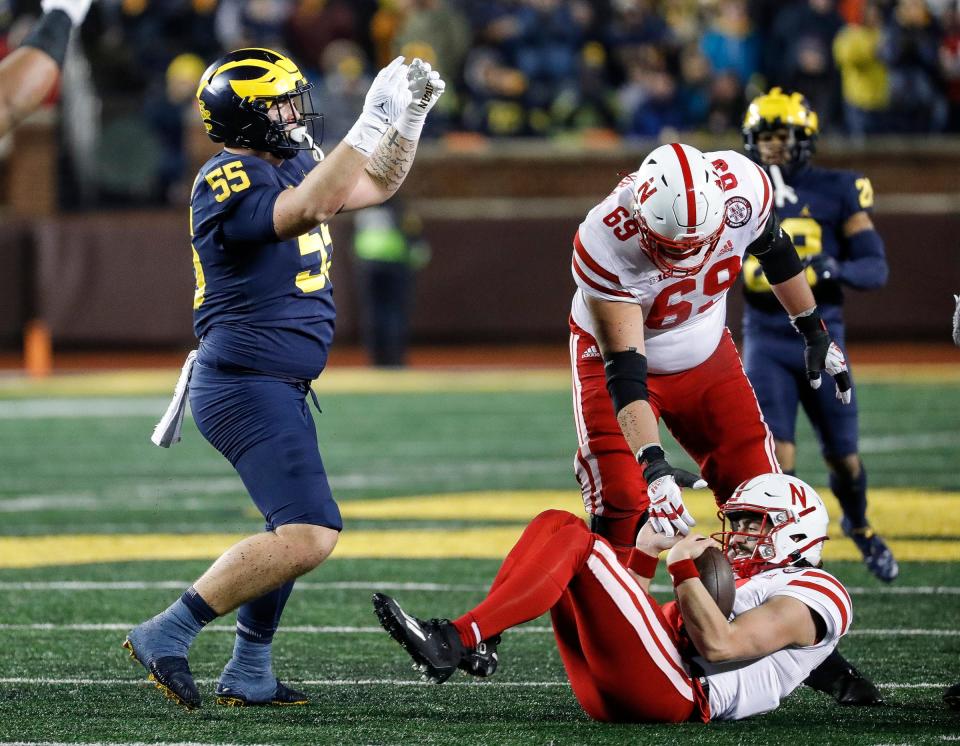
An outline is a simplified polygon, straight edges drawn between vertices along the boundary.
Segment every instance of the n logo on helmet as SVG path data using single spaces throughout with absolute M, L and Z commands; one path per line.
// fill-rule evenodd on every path
M 801 508 L 807 508 L 807 498 L 804 486 L 798 486 L 791 482 L 789 485 L 791 496 L 791 504 L 795 506 L 798 502 Z
M 657 192 L 657 188 L 652 186 L 654 182 L 654 178 L 650 178 L 639 186 L 638 189 L 637 199 L 639 204 L 644 204 L 648 198 Z

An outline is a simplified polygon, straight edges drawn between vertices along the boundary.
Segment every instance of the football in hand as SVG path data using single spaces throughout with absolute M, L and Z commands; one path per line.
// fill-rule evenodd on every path
M 708 547 L 694 562 L 700 576 L 700 580 L 716 603 L 723 615 L 728 618 L 733 608 L 736 590 L 732 569 L 723 552 L 715 547 Z

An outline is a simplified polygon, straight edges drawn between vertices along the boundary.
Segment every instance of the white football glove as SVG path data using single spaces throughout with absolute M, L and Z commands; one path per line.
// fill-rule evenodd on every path
M 42 0 L 41 7 L 44 13 L 48 13 L 55 10 L 62 10 L 67 14 L 75 27 L 80 26 L 86 16 L 91 5 L 92 0 Z
M 366 95 L 362 113 L 344 139 L 347 144 L 367 156 L 372 155 L 381 138 L 411 102 L 411 93 L 406 81 L 408 68 L 403 62 L 404 56 L 399 56 L 380 71 L 372 83 Z
M 429 63 L 415 57 L 409 67 L 407 78 L 408 88 L 411 94 L 411 101 L 394 124 L 399 134 L 404 138 L 415 141 L 419 138 L 427 116 L 445 90 L 445 83 L 441 78 L 439 72 L 433 69 Z
M 671 537 L 676 534 L 687 535 L 696 522 L 683 503 L 681 487 L 677 483 L 671 473 L 657 479 L 652 483 L 648 485 L 648 495 L 650 502 L 648 515 L 654 531 L 667 537 Z M 705 487 L 707 483 L 701 479 L 691 485 L 695 488 Z
M 825 371 L 834 378 L 836 386 L 836 397 L 844 404 L 849 404 L 852 399 L 852 381 L 843 352 L 832 339 L 816 308 L 790 317 L 791 324 L 805 339 L 804 359 L 810 388 L 819 389 L 821 385 L 821 371 Z
M 850 404 L 852 397 L 852 384 L 843 352 L 835 342 L 830 341 L 826 354 L 823 369 L 835 379 L 836 385 L 835 396 L 844 404 Z M 820 374 L 809 372 L 809 383 L 813 389 L 819 389 L 821 382 Z

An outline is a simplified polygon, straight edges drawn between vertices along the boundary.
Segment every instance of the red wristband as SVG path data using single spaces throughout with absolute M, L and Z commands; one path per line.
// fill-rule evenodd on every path
M 658 557 L 651 556 L 635 548 L 630 550 L 626 563 L 627 568 L 641 577 L 651 579 L 654 577 L 659 560 Z
M 674 587 L 691 578 L 700 578 L 699 573 L 693 559 L 684 559 L 668 564 L 668 571 L 671 576 Z

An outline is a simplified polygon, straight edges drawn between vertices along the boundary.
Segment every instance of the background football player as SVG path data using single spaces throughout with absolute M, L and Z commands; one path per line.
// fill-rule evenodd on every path
M 864 291 L 885 285 L 888 274 L 883 242 L 870 217 L 875 196 L 869 179 L 855 172 L 815 167 L 810 163 L 819 129 L 817 116 L 800 93 L 787 93 L 775 88 L 751 101 L 743 123 L 745 151 L 768 171 L 773 182 L 777 213 L 807 266 L 806 275 L 822 314 L 839 346 L 843 349 L 845 333 L 842 311 L 845 287 Z M 743 329 L 744 365 L 776 442 L 777 457 L 786 473 L 794 473 L 796 461 L 795 430 L 798 405 L 803 407 L 818 438 L 829 472 L 830 486 L 842 508 L 841 530 L 856 543 L 869 570 L 882 581 L 891 582 L 900 571 L 891 551 L 871 527 L 867 518 L 867 476 L 858 448 L 858 411 L 855 393 L 849 406 L 842 406 L 827 390 L 812 390 L 806 384 L 802 349 L 759 264 L 748 258 L 743 269 L 746 300 Z
M 645 523 L 625 564 L 621 564 L 611 545 L 568 511 L 545 511 L 532 521 L 504 561 L 484 601 L 454 621 L 414 618 L 389 597 L 376 593 L 373 604 L 384 628 L 405 648 L 426 678 L 440 684 L 466 663 L 484 641 L 550 610 L 557 645 L 576 699 L 591 718 L 611 722 L 666 722 L 738 720 L 775 709 L 834 648 L 852 624 L 852 601 L 841 583 L 820 567 L 822 542 L 827 539 L 829 516 L 816 491 L 796 478 L 770 473 L 741 484 L 722 508 L 729 529 L 718 535 L 739 579 L 731 618 L 727 620 L 700 580 L 694 560 L 715 541 L 696 535 L 665 537 Z M 667 560 L 680 614 L 666 613 L 648 592 L 660 552 L 668 549 Z M 667 620 L 668 615 L 684 625 L 685 636 Z
M 343 524 L 318 450 L 317 433 L 307 402 L 310 383 L 325 368 L 336 316 L 329 274 L 333 245 L 326 221 L 338 213 L 383 203 L 397 191 L 411 167 L 425 118 L 445 88 L 437 72 L 418 59 L 407 66 L 401 56 L 381 71 L 370 86 L 360 117 L 339 145 L 325 158 L 312 127 L 319 117 L 312 104 L 309 84 L 291 59 L 267 49 L 240 49 L 217 60 L 203 73 L 197 92 L 200 114 L 208 136 L 225 147 L 202 167 L 191 190 L 190 233 L 195 274 L 194 321 L 200 343 L 193 365 L 189 356 L 181 381 L 188 381 L 193 418 L 204 437 L 231 462 L 266 521 L 266 530 L 231 547 L 168 609 L 131 630 L 124 645 L 170 698 L 190 709 L 202 701 L 186 661 L 189 647 L 202 628 L 215 618 L 238 608 L 234 654 L 219 677 L 215 699 L 226 705 L 306 703 L 306 697 L 281 683 L 272 671 L 271 642 L 295 578 L 319 565 L 333 551 Z M 179 424 L 169 439 L 154 440 L 164 446 L 179 438 Z M 183 387 L 178 385 L 179 413 L 182 418 Z
M 44 14 L 34 26 L 18 48 L 0 61 L 0 137 L 6 134 L 45 100 L 57 81 L 66 53 L 71 31 L 82 23 L 87 14 L 92 0 L 42 0 L 41 6 Z

